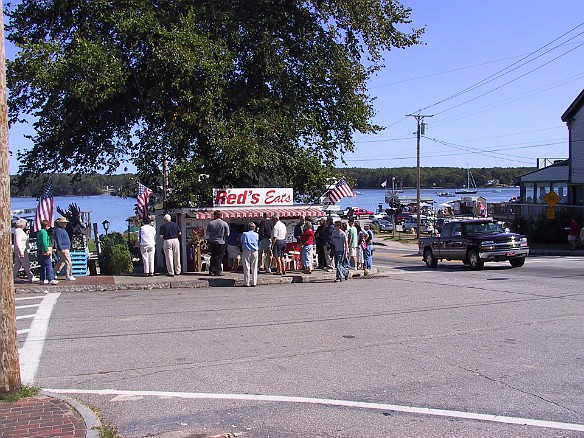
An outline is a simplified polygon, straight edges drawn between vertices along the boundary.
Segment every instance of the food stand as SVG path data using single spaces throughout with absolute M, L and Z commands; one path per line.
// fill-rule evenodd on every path
M 222 218 L 229 224 L 244 226 L 252 221 L 258 224 L 263 218 L 265 212 L 269 218 L 277 215 L 287 227 L 287 241 L 293 241 L 293 230 L 300 216 L 321 217 L 327 215 L 320 205 L 293 204 L 293 188 L 233 188 L 229 189 L 213 189 L 213 208 L 181 208 L 168 211 L 156 211 L 157 238 L 155 264 L 156 271 L 164 272 L 164 264 L 163 243 L 160 237 L 160 226 L 164 223 L 163 216 L 168 213 L 181 230 L 181 265 L 184 272 L 198 272 L 199 264 L 195 256 L 197 251 L 205 252 L 206 225 L 213 219 L 214 210 L 222 211 Z

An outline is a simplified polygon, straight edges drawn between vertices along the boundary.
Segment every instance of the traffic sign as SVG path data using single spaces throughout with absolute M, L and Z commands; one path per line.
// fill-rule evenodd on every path
M 557 194 L 552 190 L 543 198 L 546 203 L 547 203 L 549 207 L 554 207 L 561 199 L 559 195 Z

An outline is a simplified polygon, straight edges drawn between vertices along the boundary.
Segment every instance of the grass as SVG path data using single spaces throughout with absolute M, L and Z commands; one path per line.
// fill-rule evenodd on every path
M 111 427 L 106 425 L 99 428 L 98 427 L 99 437 L 102 438 L 121 438 L 121 436 L 117 431 L 117 430 Z
M 13 393 L 1 394 L 0 397 L 0 401 L 3 402 L 12 403 L 17 401 L 23 398 L 32 397 L 38 395 L 41 389 L 37 387 L 25 386 L 21 386 L 17 392 Z

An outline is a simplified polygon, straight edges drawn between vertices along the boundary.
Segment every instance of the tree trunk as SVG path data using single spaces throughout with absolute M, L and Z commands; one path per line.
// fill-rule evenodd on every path
M 3 6 L 0 0 L 0 150 L 0 298 L 0 393 L 10 393 L 18 391 L 21 385 L 21 380 L 19 367 L 18 344 L 16 322 L 11 244 L 10 183 L 7 108 L 4 35 L 3 14 Z

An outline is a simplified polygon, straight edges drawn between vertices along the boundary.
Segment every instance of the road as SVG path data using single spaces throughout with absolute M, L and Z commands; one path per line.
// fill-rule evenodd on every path
M 254 288 L 224 288 L 96 293 L 63 293 L 55 302 L 35 379 L 40 386 L 68 393 L 101 410 L 103 418 L 127 437 L 183 437 L 191 435 L 233 432 L 245 437 L 371 437 L 469 436 L 584 437 L 584 301 L 582 257 L 529 257 L 523 268 L 512 268 L 507 264 L 489 264 L 484 270 L 473 272 L 459 262 L 441 263 L 436 270 L 427 270 L 417 255 L 379 246 L 374 259 L 388 268 L 387 275 L 339 283 L 277 285 Z

